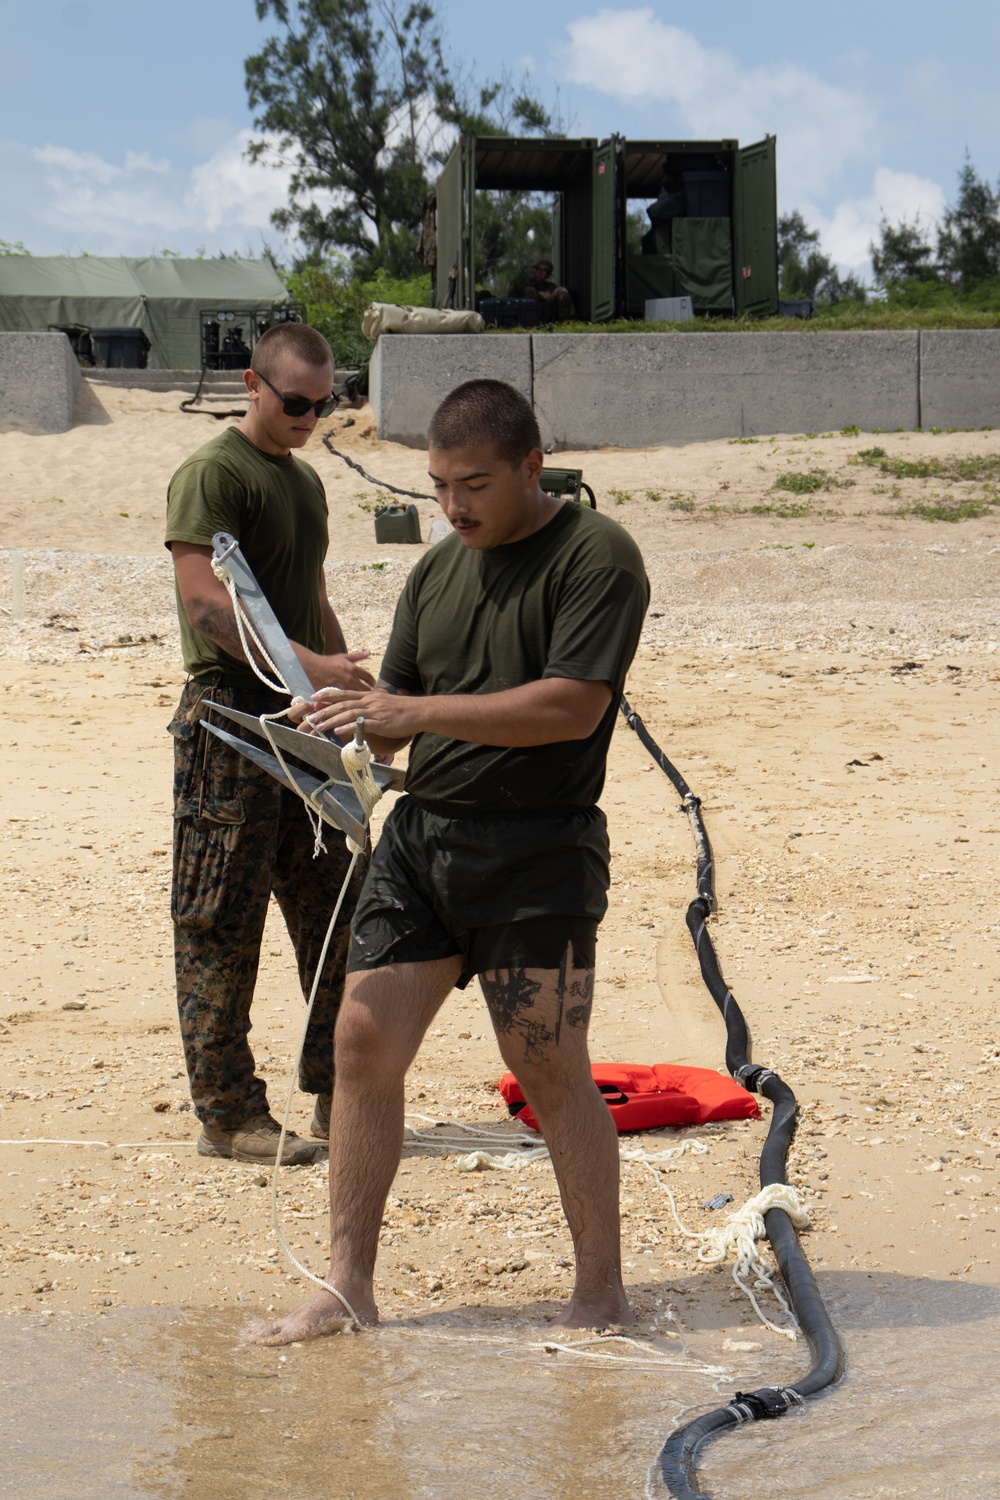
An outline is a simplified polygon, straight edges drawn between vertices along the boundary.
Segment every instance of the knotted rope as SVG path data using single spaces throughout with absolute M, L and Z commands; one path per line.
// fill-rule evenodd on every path
M 764 1214 L 777 1207 L 788 1215 L 796 1229 L 808 1229 L 811 1221 L 796 1189 L 788 1184 L 771 1184 L 734 1211 L 718 1226 L 701 1232 L 690 1230 L 680 1218 L 674 1195 L 650 1161 L 643 1161 L 644 1152 L 633 1158 L 647 1166 L 657 1183 L 667 1195 L 675 1224 L 685 1238 L 698 1243 L 697 1260 L 718 1266 L 734 1256 L 732 1275 L 734 1283 L 748 1298 L 761 1322 L 770 1330 L 794 1341 L 797 1337 L 794 1313 L 757 1250 L 756 1242 L 767 1237 Z M 768 1318 L 758 1302 L 754 1289 L 770 1289 L 789 1322 L 779 1326 Z
M 272 690 L 292 696 L 277 667 L 271 658 L 252 621 L 243 611 L 233 577 L 226 563 L 213 557 L 211 563 L 213 573 L 225 586 L 232 602 L 239 640 L 247 661 L 256 675 Z M 273 682 L 259 666 L 248 643 L 247 636 L 248 632 L 261 658 L 277 680 Z

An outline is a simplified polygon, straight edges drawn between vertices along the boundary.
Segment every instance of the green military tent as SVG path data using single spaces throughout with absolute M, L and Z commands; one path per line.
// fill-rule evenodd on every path
M 198 369 L 201 365 L 201 317 L 230 311 L 245 317 L 290 303 L 291 298 L 269 260 L 98 257 L 41 256 L 0 256 L 0 331 L 44 331 L 63 325 L 142 327 L 151 345 L 149 367 L 165 369 Z

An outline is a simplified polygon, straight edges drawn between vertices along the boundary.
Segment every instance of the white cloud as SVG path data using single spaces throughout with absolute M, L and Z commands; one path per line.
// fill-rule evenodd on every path
M 272 210 L 287 203 L 291 167 L 248 161 L 245 151 L 254 134 L 249 130 L 242 130 L 191 172 L 188 203 L 211 234 L 221 230 L 228 233 L 230 225 L 261 227 L 266 231 Z
M 190 254 L 199 246 L 230 251 L 277 236 L 269 221 L 272 210 L 286 203 L 290 169 L 246 161 L 245 151 L 251 132 L 230 130 L 228 138 L 207 159 L 186 171 L 146 154 L 127 152 L 120 163 L 64 146 L 26 147 L 14 142 L 0 142 L 0 200 L 7 204 L 4 238 L 22 241 L 35 253 L 153 254 L 166 247 Z
M 815 71 L 787 60 L 748 68 L 732 52 L 704 46 L 691 32 L 661 21 L 650 8 L 615 10 L 606 9 L 568 24 L 569 41 L 560 49 L 562 69 L 570 81 L 625 100 L 672 105 L 679 125 L 695 138 L 714 139 L 735 137 L 748 144 L 768 134 L 777 135 L 779 181 L 784 198 L 823 193 L 850 161 L 871 159 L 878 147 L 879 119 L 874 105 L 857 91 L 829 84 Z
M 802 202 L 800 209 L 810 226 L 820 231 L 822 247 L 842 270 L 868 277 L 871 273 L 869 244 L 878 238 L 879 225 L 883 217 L 895 224 L 905 220 L 919 223 L 933 241 L 933 231 L 945 208 L 945 192 L 939 184 L 931 180 L 881 167 L 875 172 L 871 193 L 839 203 L 831 214 L 825 214 L 810 202 Z

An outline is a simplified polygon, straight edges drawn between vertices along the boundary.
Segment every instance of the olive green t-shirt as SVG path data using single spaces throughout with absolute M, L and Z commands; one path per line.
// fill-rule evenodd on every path
M 430 550 L 412 569 L 399 601 L 380 677 L 397 688 L 422 695 L 494 693 L 548 677 L 611 682 L 612 698 L 595 732 L 587 739 L 530 747 L 493 747 L 422 733 L 415 737 L 410 753 L 405 790 L 422 801 L 451 814 L 511 814 L 545 808 L 593 806 L 603 789 L 607 752 L 627 671 L 636 649 L 650 593 L 639 549 L 621 526 L 607 517 L 567 501 L 543 528 L 521 541 L 484 551 L 468 549 L 454 533 Z
M 222 530 L 233 535 L 287 636 L 312 651 L 324 650 L 325 634 L 320 601 L 323 563 L 328 544 L 327 504 L 322 483 L 311 466 L 294 456 L 274 457 L 260 450 L 235 428 L 228 429 L 192 454 L 175 473 L 168 487 L 165 541 L 168 546 L 176 540 L 211 547 L 213 535 Z M 190 675 L 198 677 L 219 671 L 257 682 L 251 668 L 191 626 L 177 591 L 177 601 L 184 665 Z

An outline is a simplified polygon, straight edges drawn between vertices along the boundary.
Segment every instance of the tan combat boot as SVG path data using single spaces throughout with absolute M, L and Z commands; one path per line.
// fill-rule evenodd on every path
M 310 1126 L 310 1134 L 317 1139 L 328 1140 L 329 1136 L 330 1119 L 332 1102 L 332 1093 L 321 1093 L 316 1096 L 316 1102 Z
M 276 1160 L 281 1126 L 268 1114 L 262 1114 L 245 1122 L 234 1130 L 226 1130 L 205 1123 L 197 1146 L 198 1154 L 272 1166 Z M 311 1164 L 323 1158 L 324 1152 L 321 1146 L 289 1133 L 285 1138 L 282 1165 Z

